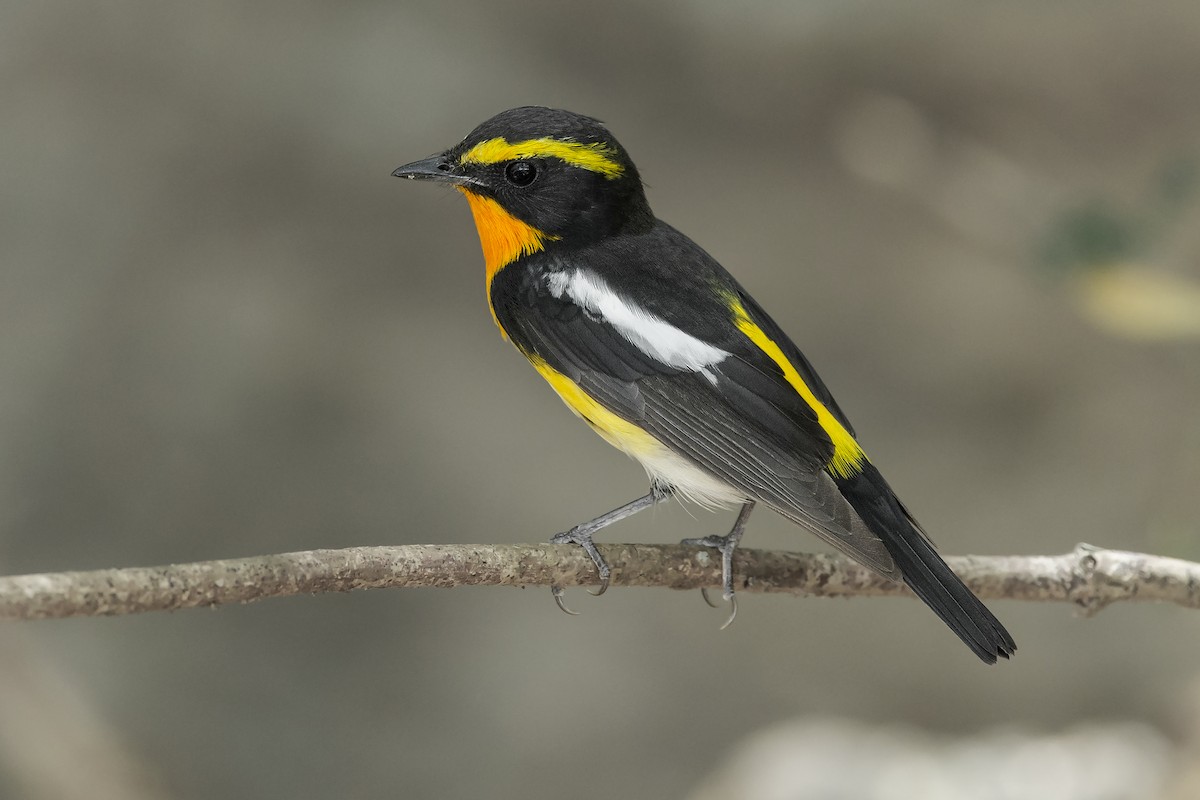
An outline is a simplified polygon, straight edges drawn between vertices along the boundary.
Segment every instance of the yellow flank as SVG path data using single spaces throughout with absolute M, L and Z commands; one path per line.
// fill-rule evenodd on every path
M 781 368 L 786 379 L 816 413 L 818 422 L 829 437 L 834 446 L 834 452 L 826 468 L 837 477 L 848 478 L 860 472 L 866 455 L 853 437 L 829 410 L 819 401 L 777 344 L 765 334 L 759 326 L 752 321 L 740 301 L 734 299 L 731 303 L 735 324 L 749 339 Z
M 510 144 L 504 137 L 496 137 L 473 146 L 460 157 L 460 163 L 493 164 L 524 158 L 553 157 L 580 168 L 598 173 L 609 179 L 615 179 L 624 173 L 624 167 L 612 157 L 612 152 L 602 143 L 588 144 L 550 138 L 532 139 Z
M 551 367 L 540 356 L 526 355 L 534 367 L 550 384 L 572 411 L 592 426 L 595 431 L 611 445 L 636 458 L 643 458 L 657 454 L 664 447 L 659 441 L 636 425 L 623 419 L 605 408 L 569 378 Z
M 489 306 L 494 320 L 504 333 L 491 305 L 490 288 L 494 276 L 500 269 L 522 256 L 543 250 L 546 242 L 559 238 L 543 232 L 525 223 L 508 213 L 494 200 L 472 192 L 462 187 L 458 187 L 467 199 L 475 221 L 485 262 L 485 273 Z

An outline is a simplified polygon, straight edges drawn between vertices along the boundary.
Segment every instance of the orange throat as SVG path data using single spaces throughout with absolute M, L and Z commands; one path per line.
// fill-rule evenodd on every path
M 493 278 L 502 268 L 523 256 L 542 251 L 546 242 L 558 239 L 523 222 L 510 214 L 495 200 L 474 193 L 462 187 L 456 187 L 466 197 L 475 221 L 485 262 L 486 293 L 490 312 L 503 337 L 508 339 L 507 334 L 498 319 L 491 298 L 491 286 Z
M 485 263 L 485 274 L 489 288 L 494 275 L 505 266 L 521 257 L 543 250 L 546 242 L 557 238 L 530 226 L 505 211 L 501 205 L 494 200 L 472 192 L 462 187 L 458 187 L 469 203 L 477 228 Z

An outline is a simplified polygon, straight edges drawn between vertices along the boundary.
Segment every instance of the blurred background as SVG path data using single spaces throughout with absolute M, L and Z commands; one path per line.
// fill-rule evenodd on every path
M 539 541 L 644 492 L 643 471 L 580 424 L 496 331 L 485 306 L 479 245 L 465 203 L 456 194 L 389 178 L 394 166 L 445 148 L 498 110 L 529 103 L 565 107 L 604 119 L 638 162 L 657 213 L 695 238 L 743 280 L 813 360 L 892 484 L 948 554 L 1060 554 L 1080 542 L 1200 560 L 1200 102 L 1200 9 L 1193 0 L 1136 3 L 770 2 L 740 6 L 708 0 L 656 4 L 524 2 L 47 3 L 0 5 L 0 572 L 16 573 L 143 565 L 351 545 Z M 694 594 L 617 589 L 598 600 L 570 591 L 579 618 L 560 614 L 545 590 L 476 589 L 302 597 L 213 610 L 0 627 L 0 798 L 418 797 L 1194 798 L 1200 735 L 1200 616 L 1173 607 L 1115 606 L 1088 620 L 1064 606 L 991 602 L 1022 648 L 1013 662 L 986 669 L 921 605 L 905 599 L 835 601 L 748 595 L 731 629 Z M 726 530 L 733 517 L 669 506 L 622 524 L 607 540 L 664 542 Z M 817 540 L 765 512 L 753 520 L 747 546 L 814 550 Z

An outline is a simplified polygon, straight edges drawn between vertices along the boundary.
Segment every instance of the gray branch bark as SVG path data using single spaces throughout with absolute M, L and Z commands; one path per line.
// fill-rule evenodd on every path
M 571 586 L 596 584 L 594 566 L 578 547 L 548 545 L 410 545 L 321 550 L 164 566 L 0 577 L 0 619 L 36 619 L 113 615 L 257 601 L 265 598 L 359 589 L 476 586 Z M 1165 602 L 1200 609 L 1200 564 L 1153 555 L 1103 549 L 1081 544 L 1070 553 L 1054 556 L 981 556 L 947 557 L 948 563 L 981 598 L 1071 602 L 1090 615 L 1119 600 Z M 910 595 L 906 587 L 889 581 L 840 556 L 739 549 L 734 562 L 737 584 L 744 592 L 775 592 L 825 597 Z M 613 568 L 613 586 L 651 586 L 683 590 L 720 585 L 720 562 L 708 551 L 679 546 L 617 544 L 599 546 Z

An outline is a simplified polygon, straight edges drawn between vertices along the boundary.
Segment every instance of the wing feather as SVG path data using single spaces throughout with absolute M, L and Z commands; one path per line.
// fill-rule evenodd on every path
M 535 276 L 508 302 L 494 290 L 493 304 L 501 323 L 516 346 L 570 378 L 607 410 L 632 423 L 713 476 L 814 532 L 827 542 L 887 577 L 899 577 L 894 562 L 879 538 L 869 531 L 823 470 L 833 448 L 816 421 L 816 415 L 790 387 L 776 366 L 753 347 L 726 351 L 729 355 L 709 369 L 693 370 L 671 366 L 645 352 L 594 311 L 574 307 L 570 297 L 552 295 Z

